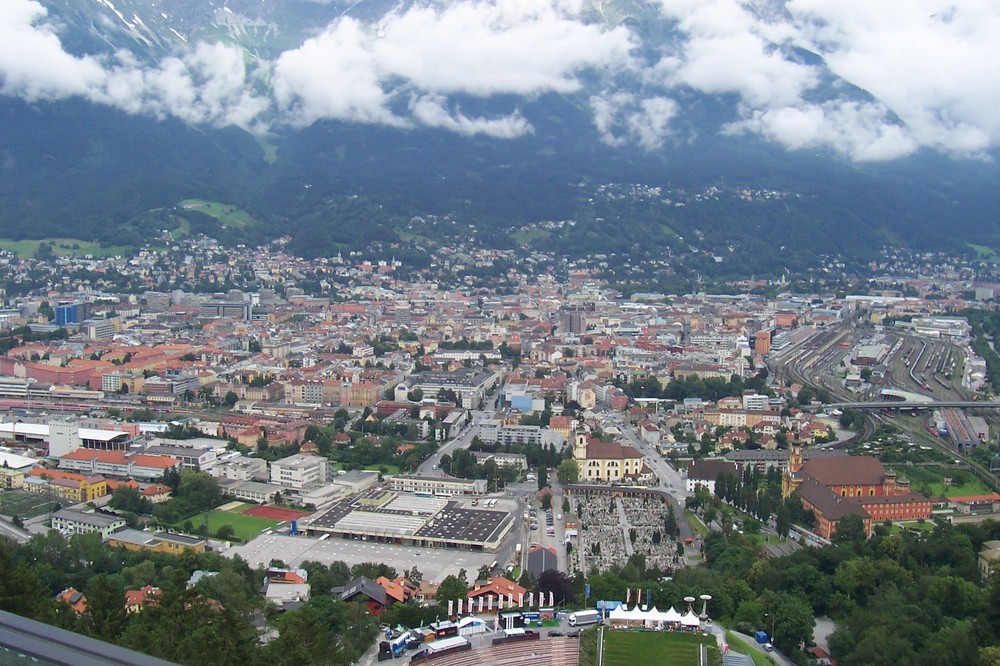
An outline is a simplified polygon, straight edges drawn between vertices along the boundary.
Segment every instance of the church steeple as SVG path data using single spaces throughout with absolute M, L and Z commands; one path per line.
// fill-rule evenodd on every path
M 793 493 L 802 482 L 800 471 L 803 465 L 803 459 L 802 446 L 798 444 L 794 444 L 790 450 L 788 468 L 782 478 L 782 496 L 787 497 Z
M 573 456 L 577 463 L 582 465 L 583 461 L 585 461 L 587 457 L 587 440 L 588 442 L 587 432 L 583 430 L 577 430 L 575 433 Z

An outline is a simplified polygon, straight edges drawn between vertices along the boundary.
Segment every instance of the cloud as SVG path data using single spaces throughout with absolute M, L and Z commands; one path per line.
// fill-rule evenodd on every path
M 417 89 L 431 92 L 462 93 L 485 97 L 500 94 L 530 95 L 551 91 L 570 94 L 582 87 L 576 75 L 586 69 L 602 69 L 627 65 L 632 44 L 630 32 L 621 27 L 606 31 L 600 26 L 587 24 L 560 15 L 542 3 L 535 3 L 537 12 L 528 12 L 525 6 L 512 2 L 493 4 L 467 2 L 453 4 L 440 11 L 430 7 L 415 7 L 402 14 L 388 17 L 384 23 L 384 37 L 375 43 L 372 55 L 384 77 L 400 77 Z
M 610 145 L 662 149 L 679 119 L 689 127 L 734 135 L 755 134 L 793 150 L 827 149 L 853 160 L 891 160 L 928 148 L 960 157 L 987 157 L 1000 143 L 1000 4 L 992 0 L 654 0 L 653 5 L 610 4 L 598 6 L 582 0 L 461 0 L 402 5 L 371 22 L 345 14 L 270 61 L 254 59 L 236 45 L 187 43 L 155 64 L 141 63 L 125 52 L 74 56 L 63 46 L 57 26 L 37 0 L 0 0 L 0 94 L 42 101 L 79 97 L 130 112 L 177 118 L 193 124 L 236 125 L 259 132 L 274 124 L 305 125 L 324 119 L 405 127 L 436 127 L 464 135 L 515 138 L 535 131 L 520 110 L 545 93 L 575 95 L 592 86 L 604 91 L 588 98 L 599 140 Z M 629 12 L 646 12 L 650 6 L 673 32 L 668 39 L 642 44 L 643 34 L 617 19 Z M 708 129 L 684 101 L 705 95 L 730 103 L 733 121 Z M 465 115 L 456 100 L 477 97 L 496 110 L 482 117 Z
M 787 104 L 801 98 L 803 94 L 818 84 L 818 72 L 813 68 L 787 59 L 782 47 L 789 45 L 796 32 L 789 25 L 765 20 L 752 12 L 750 7 L 734 0 L 691 2 L 664 2 L 663 14 L 677 22 L 677 27 L 685 36 L 678 53 L 668 55 L 658 63 L 656 68 L 661 74 L 667 87 L 686 86 L 697 91 L 710 94 L 736 93 L 746 103 L 755 108 Z
M 322 118 L 399 125 L 405 124 L 404 120 L 395 116 L 389 108 L 393 97 L 383 88 L 371 50 L 371 44 L 376 38 L 374 32 L 350 17 L 340 20 L 317 37 L 307 40 L 301 47 L 283 53 L 277 60 L 272 81 L 275 98 L 280 109 L 291 113 L 294 123 L 308 125 Z
M 400 124 L 406 122 L 390 110 L 398 91 L 418 94 L 460 94 L 481 97 L 508 95 L 527 97 L 547 92 L 572 93 L 582 88 L 577 75 L 586 70 L 606 70 L 628 66 L 633 45 L 630 33 L 622 27 L 607 31 L 561 15 L 553 4 L 508 2 L 495 3 L 459 2 L 443 8 L 417 7 L 385 16 L 377 28 L 348 17 L 340 18 L 300 47 L 283 53 L 277 61 L 272 82 L 279 107 L 293 112 L 295 122 L 307 124 L 322 118 Z M 468 125 L 460 122 L 455 131 L 467 131 Z
M 480 117 L 471 118 L 463 114 L 460 109 L 452 111 L 447 108 L 446 98 L 440 95 L 432 94 L 413 98 L 409 105 L 410 110 L 417 121 L 429 127 L 446 129 L 465 136 L 483 135 L 501 139 L 511 139 L 520 137 L 533 132 L 531 124 L 518 112 L 498 118 L 489 119 Z
M 99 60 L 93 57 L 76 58 L 64 50 L 58 37 L 50 26 L 42 22 L 47 17 L 47 10 L 34 0 L 6 0 L 0 14 L 0 91 L 10 96 L 20 96 L 30 101 L 62 99 L 76 95 L 83 95 L 103 81 L 105 73 Z
M 65 99 L 74 96 L 115 107 L 130 113 L 147 113 L 160 117 L 173 116 L 194 124 L 235 125 L 251 128 L 270 103 L 252 90 L 242 50 L 231 46 L 201 43 L 152 67 L 140 64 L 129 54 L 120 51 L 114 58 L 90 56 L 77 57 L 66 52 L 52 26 L 45 22 L 47 11 L 33 0 L 6 0 L 0 22 L 0 91 L 32 101 Z
M 889 121 L 886 108 L 879 104 L 844 101 L 754 111 L 748 119 L 725 126 L 724 132 L 731 134 L 746 132 L 756 133 L 794 150 L 813 148 L 829 148 L 854 161 L 878 161 L 895 159 L 911 154 L 920 146 L 905 128 Z
M 642 99 L 636 98 L 633 94 L 625 92 L 615 92 L 590 97 L 590 104 L 594 117 L 594 122 L 601 140 L 608 145 L 618 147 L 633 143 L 647 150 L 654 150 L 662 147 L 666 138 L 671 135 L 670 122 L 678 113 L 678 104 L 672 99 L 659 96 Z
M 878 2 L 840 0 L 836 3 L 820 0 L 791 0 L 789 8 L 801 27 L 802 36 L 824 57 L 832 73 L 867 91 L 896 115 L 920 145 L 962 154 L 973 154 L 996 147 L 1000 141 L 1000 64 L 1000 5 L 990 0 L 964 0 L 958 3 L 940 0 L 885 0 Z

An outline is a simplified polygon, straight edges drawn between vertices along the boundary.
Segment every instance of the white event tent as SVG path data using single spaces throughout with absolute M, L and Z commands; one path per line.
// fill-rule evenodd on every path
M 620 606 L 609 613 L 608 618 L 612 625 L 639 626 L 662 629 L 664 625 L 679 625 L 691 628 L 696 628 L 700 627 L 701 622 L 698 616 L 690 611 L 683 615 L 672 607 L 666 612 L 659 611 L 656 607 L 646 611 L 640 610 L 639 605 L 630 610 L 625 606 Z

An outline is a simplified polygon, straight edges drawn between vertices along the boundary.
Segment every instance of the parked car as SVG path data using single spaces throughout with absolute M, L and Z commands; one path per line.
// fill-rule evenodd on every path
M 556 630 L 552 631 L 551 630 L 548 634 L 549 637 L 560 637 L 564 636 L 564 633 L 560 631 Z

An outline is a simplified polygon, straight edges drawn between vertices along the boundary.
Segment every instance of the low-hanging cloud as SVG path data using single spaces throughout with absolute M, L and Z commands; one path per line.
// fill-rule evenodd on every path
M 453 110 L 448 108 L 446 98 L 436 93 L 413 98 L 410 102 L 409 107 L 415 120 L 428 127 L 446 129 L 465 136 L 482 135 L 502 139 L 511 139 L 520 137 L 533 132 L 533 127 L 518 111 L 498 118 L 470 117 L 457 108 Z
M 594 121 L 601 140 L 612 146 L 620 146 L 635 144 L 646 150 L 653 150 L 662 147 L 666 139 L 671 135 L 670 122 L 678 114 L 678 105 L 675 100 L 661 96 L 639 99 L 627 91 L 608 94 L 597 95 L 590 97 L 590 104 L 594 117 Z
M 129 112 L 176 118 L 193 124 L 234 125 L 261 132 L 276 124 L 303 126 L 324 119 L 414 128 L 433 127 L 464 135 L 509 139 L 532 135 L 534 128 L 521 109 L 543 93 L 578 94 L 597 80 L 603 92 L 587 95 L 598 138 L 611 146 L 637 146 L 646 150 L 669 149 L 678 119 L 705 132 L 683 101 L 707 94 L 732 102 L 732 120 L 712 129 L 730 135 L 755 134 L 793 150 L 828 150 L 855 161 L 892 160 L 929 148 L 960 157 L 988 157 L 1000 143 L 1000 18 L 1000 5 L 993 0 L 769 0 L 657 0 L 651 5 L 675 36 L 664 43 L 648 44 L 626 23 L 594 22 L 595 7 L 580 0 L 460 0 L 399 7 L 371 23 L 345 14 L 270 61 L 253 59 L 235 45 L 192 43 L 154 64 L 140 62 L 128 53 L 73 55 L 61 43 L 59 30 L 38 0 L 0 0 L 0 94 L 41 102 L 79 97 Z M 460 100 L 487 101 L 467 107 L 495 109 L 485 115 L 467 114 Z M 600 18 L 644 9 L 621 3 Z

